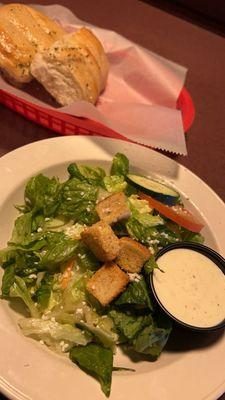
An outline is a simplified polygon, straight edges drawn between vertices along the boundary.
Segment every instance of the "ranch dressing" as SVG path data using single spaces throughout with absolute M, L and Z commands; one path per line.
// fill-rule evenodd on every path
M 153 283 L 157 296 L 164 307 L 175 317 L 179 320 L 195 327 L 212 327 L 223 321 L 225 317 L 225 275 L 214 262 L 204 255 L 196 251 L 183 248 L 179 248 L 167 252 L 158 258 L 157 263 L 159 267 L 164 273 L 157 269 L 154 270 L 153 279 Z

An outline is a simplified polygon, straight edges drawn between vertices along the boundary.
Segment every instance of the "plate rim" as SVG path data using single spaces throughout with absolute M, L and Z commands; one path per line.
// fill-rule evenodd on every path
M 68 137 L 57 137 L 45 139 L 30 143 L 26 145 L 16 149 L 6 154 L 0 158 L 0 167 L 10 161 L 10 158 L 27 151 L 33 150 L 37 146 L 41 143 L 46 144 L 53 143 L 53 147 L 55 141 L 63 141 L 80 140 L 84 142 L 93 141 L 97 143 L 100 142 L 109 141 L 118 142 L 118 140 L 119 139 L 104 138 L 87 137 L 79 136 L 72 136 Z M 187 168 L 180 164 L 176 161 L 166 156 L 159 153 L 152 149 L 143 148 L 148 151 L 158 154 L 159 158 L 164 158 L 169 159 L 171 163 L 174 163 L 174 165 L 178 165 L 181 169 L 189 174 L 203 184 L 204 184 L 206 190 L 211 192 L 213 196 L 220 204 L 225 210 L 225 205 L 222 199 L 218 195 L 211 187 L 195 174 Z M 24 400 L 30 399 L 30 397 L 16 389 L 9 390 L 11 385 L 7 380 L 4 388 L 2 382 L 2 377 L 0 377 L 0 388 L 3 393 L 8 396 L 14 400 Z M 219 396 L 222 394 L 222 390 L 225 390 L 225 381 L 216 388 L 215 388 L 213 392 L 208 393 L 204 399 L 213 400 L 217 398 L 214 396 Z M 131 143 L 127 145 L 142 148 L 144 147 L 139 145 Z M 19 397 L 13 393 L 18 392 Z M 119 142 L 124 143 L 125 141 L 119 140 Z

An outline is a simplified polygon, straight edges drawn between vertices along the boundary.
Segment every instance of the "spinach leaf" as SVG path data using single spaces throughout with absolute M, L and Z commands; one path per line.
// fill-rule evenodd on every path
M 76 163 L 73 163 L 69 165 L 67 169 L 71 178 L 76 178 L 81 181 L 85 181 L 91 185 L 98 186 L 103 186 L 103 179 L 106 175 L 104 170 L 102 168 L 98 167 L 94 168 L 89 166 L 81 165 L 78 166 Z
M 129 161 L 127 157 L 123 154 L 121 153 L 117 153 L 114 157 L 112 163 L 110 174 L 111 175 L 115 175 L 126 176 L 129 172 Z
M 111 388 L 111 384 L 113 363 L 113 353 L 111 349 L 105 348 L 99 345 L 94 343 L 90 343 L 85 346 L 86 347 L 80 346 L 73 347 L 70 351 L 70 356 L 71 360 L 75 363 L 82 369 L 89 374 L 93 376 L 99 380 L 101 385 L 102 390 L 108 398 L 109 397 Z
M 146 283 L 143 277 L 138 281 L 136 283 L 135 281 L 130 283 L 127 288 L 120 296 L 115 302 L 114 304 L 119 307 L 121 306 L 125 307 L 130 306 L 137 308 L 148 308 L 151 310 L 153 309 L 152 306 L 147 287 Z
M 147 326 L 152 324 L 152 317 L 149 315 L 137 315 L 129 311 L 125 311 L 111 310 L 108 315 L 113 321 L 116 328 L 120 334 L 129 341 L 133 340 L 143 328 Z
M 93 186 L 86 182 L 82 182 L 76 178 L 73 178 L 63 184 L 61 191 L 60 198 L 61 198 L 60 205 L 57 211 L 57 214 L 73 220 L 76 222 L 83 223 L 88 225 L 92 225 L 94 223 L 98 220 L 97 214 L 95 208 L 98 192 L 98 188 Z
M 5 269 L 4 274 L 2 280 L 2 289 L 1 287 L 3 297 L 5 297 L 9 296 L 10 288 L 13 284 L 15 279 L 15 270 L 13 265 L 10 265 Z

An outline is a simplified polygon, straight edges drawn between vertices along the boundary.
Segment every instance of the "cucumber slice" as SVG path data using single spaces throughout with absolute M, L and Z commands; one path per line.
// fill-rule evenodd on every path
M 178 192 L 177 192 L 173 189 L 161 183 L 149 178 L 143 176 L 131 174 L 128 174 L 127 177 L 128 181 L 143 192 L 150 195 L 151 196 L 161 202 L 170 206 L 175 205 L 177 202 L 180 196 Z

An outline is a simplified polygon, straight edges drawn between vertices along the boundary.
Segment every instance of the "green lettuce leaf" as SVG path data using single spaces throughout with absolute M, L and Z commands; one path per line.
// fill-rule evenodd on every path
M 72 178 L 63 184 L 60 195 L 61 200 L 60 205 L 57 211 L 57 215 L 61 215 L 74 221 L 75 222 L 83 223 L 87 225 L 91 225 L 97 221 L 98 219 L 95 209 L 98 193 L 98 188 L 84 181 L 83 182 L 76 178 Z
M 24 241 L 25 239 L 31 235 L 32 229 L 32 213 L 30 212 L 27 213 L 18 217 L 15 222 L 13 231 L 11 241 L 16 243 Z
M 34 213 L 38 212 L 42 212 L 45 217 L 49 217 L 55 214 L 59 204 L 59 196 L 60 184 L 57 178 L 54 177 L 50 179 L 42 174 L 32 177 L 28 182 L 25 189 L 25 202 L 26 208 Z
M 110 175 L 114 175 L 125 176 L 129 173 L 129 161 L 127 157 L 123 154 L 121 153 L 117 153 L 114 157 L 112 163 L 110 174 Z
M 22 331 L 25 336 L 31 336 L 39 340 L 47 341 L 47 344 L 50 343 L 49 340 L 58 341 L 58 342 L 63 341 L 69 342 L 77 345 L 86 346 L 91 339 L 91 335 L 87 333 L 82 331 L 79 329 L 68 324 L 61 324 L 55 321 L 49 320 L 45 320 L 37 318 L 24 318 L 19 321 L 19 325 Z
M 92 167 L 83 165 L 79 165 L 79 166 L 75 163 L 73 163 L 69 165 L 67 169 L 71 178 L 76 178 L 81 181 L 85 181 L 91 185 L 98 186 L 103 186 L 103 179 L 106 175 L 104 170 L 102 168 L 98 167 Z
M 86 330 L 92 334 L 97 341 L 105 347 L 108 348 L 113 349 L 115 348 L 118 337 L 119 336 L 115 333 L 109 330 L 107 330 L 97 325 L 96 326 L 92 324 L 80 321 L 80 322 L 75 325 L 82 329 Z
M 4 297 L 8 297 L 10 292 L 10 289 L 13 284 L 15 280 L 15 270 L 14 265 L 10 265 L 4 270 L 4 274 L 2 280 L 2 286 L 1 288 L 2 292 L 2 296 Z
M 115 175 L 110 175 L 112 176 L 108 176 L 104 177 L 104 185 L 107 192 L 112 193 L 121 192 L 125 190 L 127 185 L 126 181 L 125 181 L 123 176 Z
M 40 265 L 44 266 L 48 270 L 52 270 L 59 264 L 68 260 L 73 257 L 77 250 L 78 241 L 72 239 L 67 236 L 62 232 L 48 232 L 45 236 L 46 245 L 44 247 L 41 253 L 37 254 L 40 258 Z
M 148 308 L 151 310 L 153 309 L 149 295 L 146 283 L 143 277 L 138 281 L 135 281 L 130 283 L 127 288 L 120 296 L 115 302 L 114 304 L 119 307 L 127 307 L 131 306 L 137 308 Z
M 86 271 L 86 273 L 76 275 L 74 280 L 71 285 L 70 285 L 64 290 L 62 300 L 63 311 L 66 312 L 74 312 L 76 307 L 81 303 L 85 301 L 86 301 L 86 285 L 93 273 L 90 271 Z
M 146 327 L 140 332 L 133 342 L 133 347 L 135 351 L 141 353 L 150 355 L 153 359 L 155 359 L 159 356 L 163 349 L 168 339 L 171 332 L 172 327 L 169 322 L 167 327 L 159 327 L 154 324 Z
M 51 295 L 52 288 L 54 277 L 48 273 L 45 273 L 45 274 L 35 294 L 40 308 L 42 311 L 48 308 L 49 303 Z
M 143 269 L 146 276 L 148 276 L 152 273 L 154 269 L 159 269 L 158 264 L 156 263 L 154 255 L 153 254 L 145 264 Z M 160 271 L 164 272 L 161 270 L 160 270 Z
M 110 395 L 112 374 L 113 362 L 113 353 L 111 349 L 103 347 L 95 343 L 91 343 L 84 347 L 79 346 L 73 347 L 70 351 L 70 356 L 71 360 L 75 363 L 82 369 L 89 374 L 93 376 L 99 380 L 101 385 L 102 390 L 108 398 L 109 394 Z
M 149 315 L 137 315 L 129 311 L 125 311 L 111 310 L 108 315 L 112 319 L 117 330 L 120 334 L 129 341 L 133 340 L 143 328 L 147 326 L 152 324 L 152 317 Z
M 14 281 L 14 282 L 10 288 L 10 289 L 9 293 L 10 297 L 18 297 L 22 299 L 28 308 L 32 317 L 37 318 L 39 317 L 39 313 L 31 298 L 30 294 L 26 285 L 22 278 L 15 276 Z

